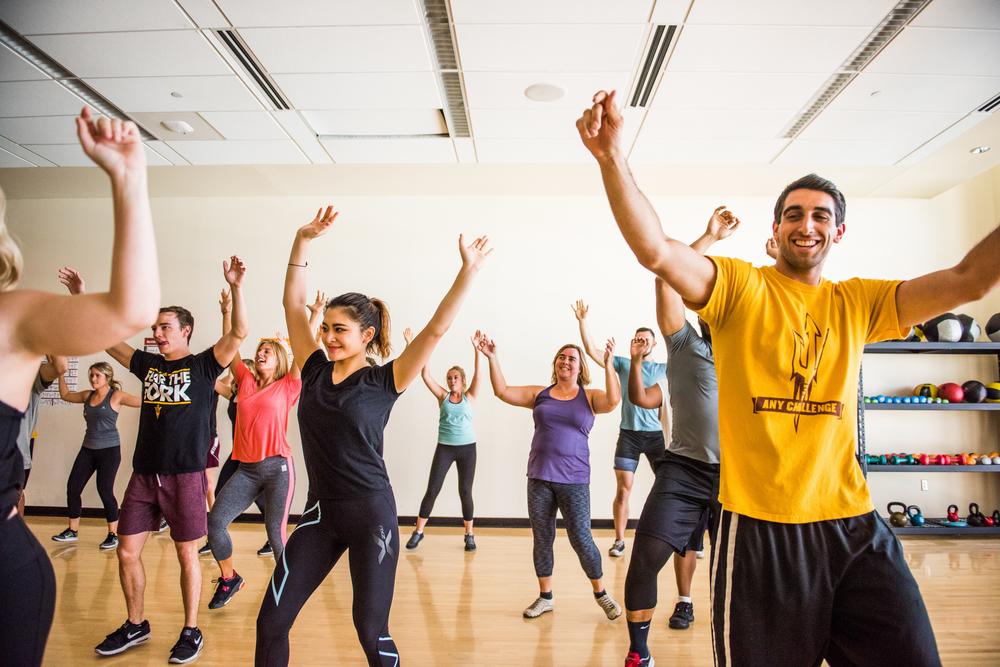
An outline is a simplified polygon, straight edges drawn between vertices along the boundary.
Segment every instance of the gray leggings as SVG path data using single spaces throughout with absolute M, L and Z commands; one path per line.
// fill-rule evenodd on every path
M 273 456 L 256 463 L 240 462 L 238 469 L 219 492 L 208 518 L 208 539 L 213 555 L 218 562 L 232 557 L 232 543 L 227 527 L 253 503 L 255 499 L 262 491 L 265 499 L 264 518 L 268 538 L 276 559 L 280 559 L 287 537 L 287 519 L 292 496 L 294 492 L 294 470 L 291 458 Z
M 571 546 L 577 554 L 583 569 L 589 579 L 600 579 L 602 575 L 602 566 L 600 553 L 592 537 L 591 524 L 589 484 L 564 484 L 529 478 L 527 488 L 528 509 L 533 535 L 533 559 L 537 578 L 552 576 L 554 558 L 553 547 L 556 530 L 556 509 L 562 513 Z

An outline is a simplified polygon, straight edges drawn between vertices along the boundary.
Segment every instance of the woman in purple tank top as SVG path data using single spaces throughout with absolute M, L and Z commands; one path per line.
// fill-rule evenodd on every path
M 589 434 L 597 414 L 612 412 L 621 400 L 621 387 L 610 360 L 614 349 L 614 339 L 607 341 L 605 352 L 605 390 L 584 388 L 590 382 L 589 371 L 580 348 L 572 344 L 561 346 L 553 361 L 551 386 L 508 386 L 499 365 L 495 342 L 482 335 L 478 347 L 489 360 L 491 380 L 495 395 L 508 404 L 532 409 L 535 426 L 528 462 L 528 511 L 532 528 L 534 565 L 539 584 L 539 596 L 523 613 L 526 618 L 535 618 L 555 608 L 552 590 L 553 548 L 557 510 L 562 513 L 570 542 L 592 584 L 595 599 L 608 618 L 613 620 L 621 615 L 621 608 L 605 590 L 602 581 L 601 557 L 591 534 L 590 497 Z

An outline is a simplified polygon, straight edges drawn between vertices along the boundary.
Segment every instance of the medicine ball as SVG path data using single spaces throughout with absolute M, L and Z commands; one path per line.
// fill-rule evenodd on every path
M 939 397 L 945 399 L 951 403 L 961 403 L 964 398 L 964 392 L 961 386 L 954 383 L 944 383 L 938 387 L 938 393 Z
M 963 331 L 962 323 L 957 316 L 951 313 L 945 313 L 929 320 L 922 325 L 922 330 L 929 342 L 957 342 L 961 339 Z
M 1000 403 L 1000 382 L 994 382 L 986 385 L 986 389 L 987 393 L 986 398 L 986 402 L 991 403 Z
M 1000 313 L 996 313 L 990 317 L 986 325 L 985 331 L 987 336 L 991 341 L 1000 343 Z
M 922 384 L 914 388 L 913 393 L 916 396 L 931 398 L 937 398 L 938 394 L 938 387 L 933 384 L 928 383 Z
M 970 316 L 966 314 L 959 314 L 958 318 L 962 326 L 962 334 L 959 342 L 975 342 L 981 332 L 980 325 Z
M 981 403 L 985 401 L 987 396 L 987 391 L 985 385 L 978 381 L 972 380 L 964 383 L 961 387 L 964 394 L 964 401 L 968 403 Z

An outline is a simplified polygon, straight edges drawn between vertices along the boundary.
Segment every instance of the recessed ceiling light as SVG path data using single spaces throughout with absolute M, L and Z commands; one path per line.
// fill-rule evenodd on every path
M 194 128 L 187 122 L 180 120 L 167 120 L 161 121 L 161 125 L 168 130 L 175 133 L 184 134 L 189 134 L 194 132 Z
M 555 85 L 543 83 L 538 83 L 530 86 L 525 89 L 524 94 L 528 99 L 539 102 L 551 102 L 562 98 L 565 94 L 563 89 Z
M 171 96 L 175 98 L 181 98 L 183 97 L 182 93 L 175 91 L 174 91 L 170 93 Z
M 977 155 L 985 153 L 991 150 L 991 146 L 987 146 L 979 146 L 972 148 L 969 152 L 974 155 Z

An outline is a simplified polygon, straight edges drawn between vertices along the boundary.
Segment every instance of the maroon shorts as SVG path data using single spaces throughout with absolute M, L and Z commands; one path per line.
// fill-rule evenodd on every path
M 219 467 L 220 463 L 219 453 L 221 448 L 219 437 L 214 437 L 209 449 L 206 467 L 211 468 Z
M 157 530 L 162 516 L 169 525 L 172 539 L 177 542 L 185 542 L 199 539 L 207 534 L 207 516 L 206 507 L 207 481 L 204 471 L 173 474 L 132 474 L 125 492 L 120 511 L 118 533 L 122 535 L 133 535 Z

